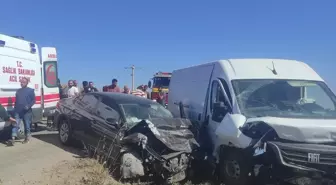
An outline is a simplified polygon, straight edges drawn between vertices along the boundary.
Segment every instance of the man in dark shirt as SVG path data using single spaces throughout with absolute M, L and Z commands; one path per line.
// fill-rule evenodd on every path
M 88 82 L 87 81 L 83 81 L 82 83 L 83 87 L 83 91 L 82 92 L 83 94 L 86 93 L 90 92 L 89 85 L 88 87 Z
M 32 107 L 35 103 L 35 96 L 34 89 L 27 87 L 28 83 L 29 82 L 27 78 L 23 78 L 21 81 L 21 88 L 17 90 L 16 94 L 16 98 L 14 110 L 16 122 L 12 130 L 12 138 L 9 143 L 10 145 L 14 145 L 14 141 L 17 136 L 17 132 L 20 127 L 21 120 L 23 120 L 25 131 L 25 139 L 22 144 L 28 143 L 30 139 L 30 128 L 32 121 Z
M 94 86 L 93 82 L 89 82 L 90 93 L 91 92 L 98 92 L 98 89 L 95 87 Z

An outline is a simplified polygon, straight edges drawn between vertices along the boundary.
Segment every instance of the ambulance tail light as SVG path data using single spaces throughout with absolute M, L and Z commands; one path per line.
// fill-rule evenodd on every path
M 0 47 L 4 47 L 6 43 L 5 41 L 1 40 L 0 41 Z

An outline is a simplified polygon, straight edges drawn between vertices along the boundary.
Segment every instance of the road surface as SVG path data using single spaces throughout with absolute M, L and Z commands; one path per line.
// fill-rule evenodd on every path
M 73 161 L 79 157 L 80 151 L 74 148 L 64 148 L 59 142 L 57 132 L 53 131 L 45 131 L 34 132 L 31 142 L 27 144 L 22 144 L 21 142 L 17 142 L 14 147 L 8 147 L 4 144 L 0 144 L 0 185 L 21 185 L 40 184 L 36 183 L 37 179 L 42 179 L 46 171 L 52 169 L 56 165 L 63 162 L 68 161 Z

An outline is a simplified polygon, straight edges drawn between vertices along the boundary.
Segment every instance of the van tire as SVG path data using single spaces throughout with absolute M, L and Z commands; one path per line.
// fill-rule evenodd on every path
M 229 185 L 248 185 L 253 184 L 253 178 L 252 178 L 250 173 L 252 172 L 252 166 L 248 159 L 249 159 L 247 155 L 246 157 L 239 149 L 229 148 L 225 148 L 227 149 L 222 150 L 220 157 L 218 173 L 219 178 L 218 176 L 219 181 Z

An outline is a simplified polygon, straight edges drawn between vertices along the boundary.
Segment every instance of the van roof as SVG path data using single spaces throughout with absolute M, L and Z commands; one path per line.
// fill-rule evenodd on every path
M 236 59 L 220 60 L 218 61 L 219 65 L 223 68 L 223 71 L 227 74 L 229 78 L 234 79 L 298 79 L 305 80 L 324 81 L 310 66 L 305 63 L 298 61 L 294 60 L 278 59 L 261 59 L 255 58 L 257 59 Z M 273 74 L 273 68 L 275 71 Z

